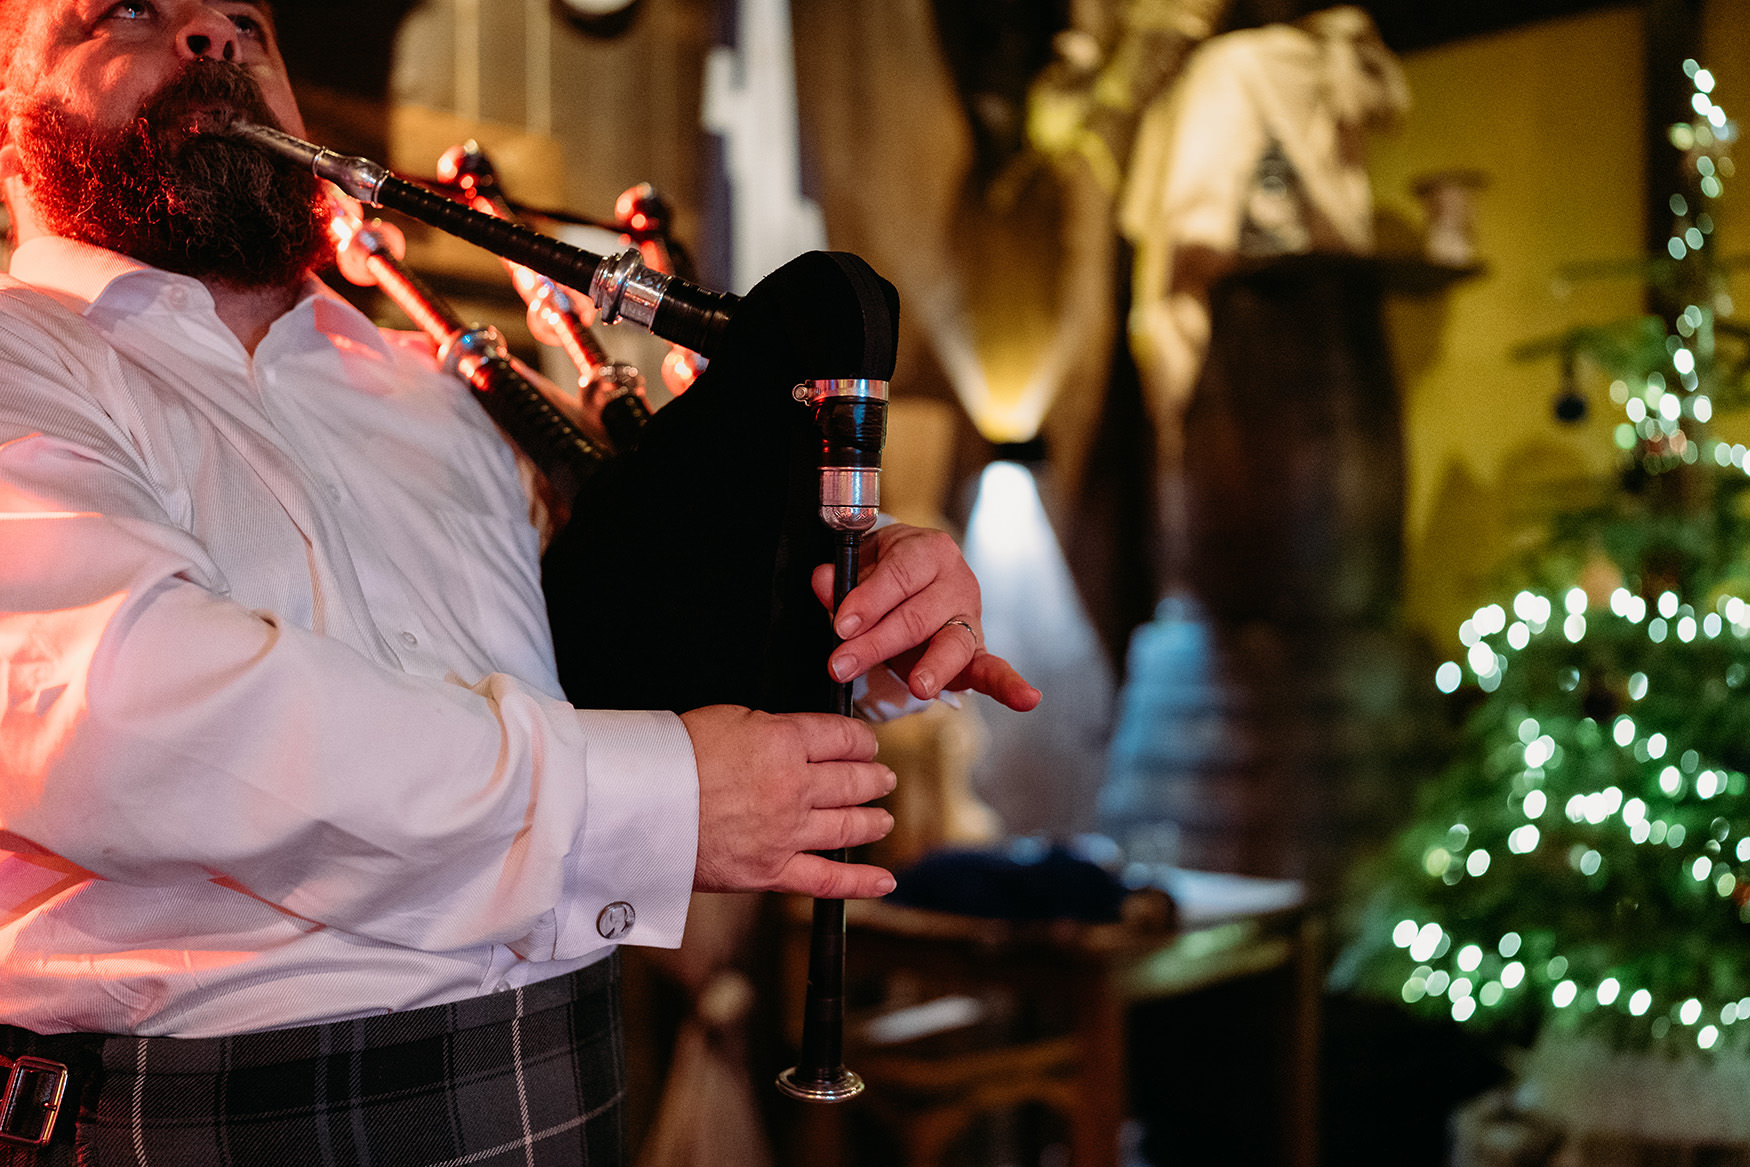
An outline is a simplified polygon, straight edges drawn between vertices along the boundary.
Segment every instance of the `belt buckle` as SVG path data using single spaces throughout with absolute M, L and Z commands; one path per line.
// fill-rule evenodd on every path
M 14 1059 L 0 1058 L 0 1068 L 9 1071 L 0 1103 L 0 1141 L 40 1146 L 49 1142 L 61 1105 L 68 1078 L 68 1068 L 62 1063 L 27 1055 Z

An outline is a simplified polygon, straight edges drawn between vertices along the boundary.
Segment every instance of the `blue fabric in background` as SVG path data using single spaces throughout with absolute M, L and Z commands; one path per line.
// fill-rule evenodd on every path
M 896 873 L 897 887 L 887 900 L 914 907 L 981 917 L 1020 920 L 1067 919 L 1092 923 L 1118 922 L 1127 891 L 1110 872 L 1060 846 L 1045 849 L 1037 858 L 1018 858 L 1009 852 L 957 849 L 934 851 L 909 868 Z

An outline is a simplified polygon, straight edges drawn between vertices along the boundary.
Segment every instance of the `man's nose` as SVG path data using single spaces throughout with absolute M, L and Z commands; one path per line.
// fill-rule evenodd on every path
M 187 59 L 205 58 L 230 62 L 236 60 L 239 54 L 239 44 L 237 28 L 226 14 L 206 4 L 197 4 L 177 35 L 179 52 Z

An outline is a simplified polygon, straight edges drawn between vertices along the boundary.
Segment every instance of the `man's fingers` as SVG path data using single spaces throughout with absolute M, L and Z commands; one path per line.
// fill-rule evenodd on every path
M 956 617 L 943 624 L 929 640 L 923 653 L 907 672 L 906 679 L 913 695 L 921 699 L 933 699 L 956 678 L 961 676 L 977 657 L 979 636 L 964 617 Z
M 831 608 L 834 591 L 835 566 L 829 562 L 816 566 L 811 575 L 810 582 L 813 592 L 823 607 Z
M 847 640 L 860 635 L 927 592 L 932 594 L 931 605 L 941 607 L 937 620 L 928 619 L 934 610 L 908 618 L 923 622 L 912 629 L 918 643 L 961 604 L 969 611 L 978 611 L 978 584 L 951 537 L 942 532 L 895 525 L 873 536 L 880 552 L 873 568 L 867 570 L 834 616 L 834 631 Z M 815 575 L 813 582 L 818 594 L 830 584 L 830 570 Z M 889 655 L 912 645 L 890 646 Z
M 893 818 L 883 809 L 861 805 L 891 792 L 898 780 L 890 769 L 873 761 L 876 737 L 868 725 L 832 714 L 764 714 L 738 707 L 712 706 L 681 715 L 692 741 L 699 774 L 699 848 L 694 888 L 706 891 L 801 889 L 844 877 L 809 861 L 801 869 L 816 872 L 812 883 L 798 884 L 793 868 L 804 853 L 854 847 L 882 839 L 893 829 Z M 848 896 L 884 895 L 877 868 L 850 877 Z
M 835 630 L 847 638 L 858 634 L 910 598 L 960 575 L 976 596 L 977 584 L 952 538 L 943 532 L 896 525 L 874 535 L 877 555 L 873 568 L 866 570 L 835 618 Z
M 970 659 L 982 635 L 976 631 L 976 619 L 960 614 L 977 607 L 958 592 L 948 589 L 932 589 L 913 597 L 885 615 L 878 623 L 840 645 L 829 658 L 829 672 L 843 682 L 861 674 L 880 662 L 906 661 L 908 653 L 934 654 L 934 676 L 939 680 L 954 676 Z
M 891 833 L 894 823 L 892 815 L 882 808 L 857 806 L 822 809 L 811 813 L 792 842 L 798 852 L 817 852 L 851 848 L 879 841 Z
M 957 690 L 968 689 L 986 694 L 1006 706 L 1019 712 L 1029 711 L 1040 703 L 1043 695 L 1003 658 L 981 651 L 974 657 L 965 670 L 950 683 L 949 688 Z
M 772 890 L 828 899 L 858 899 L 879 897 L 890 893 L 896 885 L 893 876 L 883 868 L 862 864 L 837 863 L 815 854 L 800 854 L 787 865 L 779 883 Z
M 868 763 L 876 756 L 878 743 L 873 730 L 866 724 L 834 714 L 820 713 L 798 713 L 785 715 L 785 719 L 801 734 L 805 759 L 811 762 L 839 760 Z
M 880 798 L 891 792 L 897 786 L 897 777 L 891 769 L 873 762 L 811 763 L 809 779 L 810 786 L 808 805 L 818 810 L 858 806 Z

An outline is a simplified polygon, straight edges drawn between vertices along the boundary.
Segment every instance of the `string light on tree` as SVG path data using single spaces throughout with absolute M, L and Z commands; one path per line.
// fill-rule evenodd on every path
M 1750 334 L 1734 323 L 1715 249 L 1714 206 L 1732 175 L 1736 127 L 1716 100 L 1711 72 L 1689 61 L 1693 117 L 1668 132 L 1684 163 L 1684 189 L 1669 197 L 1672 225 L 1663 253 L 1650 261 L 1650 299 L 1668 312 L 1573 330 L 1520 347 L 1521 355 L 1560 360 L 1559 414 L 1568 421 L 1583 416 L 1581 374 L 1596 375 L 1621 417 L 1613 432 L 1620 465 L 1579 503 L 1552 510 L 1540 544 L 1503 569 L 1503 599 L 1481 605 L 1457 630 L 1458 651 L 1435 672 L 1436 687 L 1471 704 L 1462 744 L 1445 775 L 1426 789 L 1414 820 L 1355 881 L 1353 935 L 1333 974 L 1339 986 L 1360 987 L 1513 1043 L 1536 1044 L 1551 1033 L 1578 1035 L 1609 1050 L 1684 1051 L 1696 1058 L 1750 1060 L 1750 568 L 1750 451 L 1708 433 L 1717 413 L 1744 408 Z

